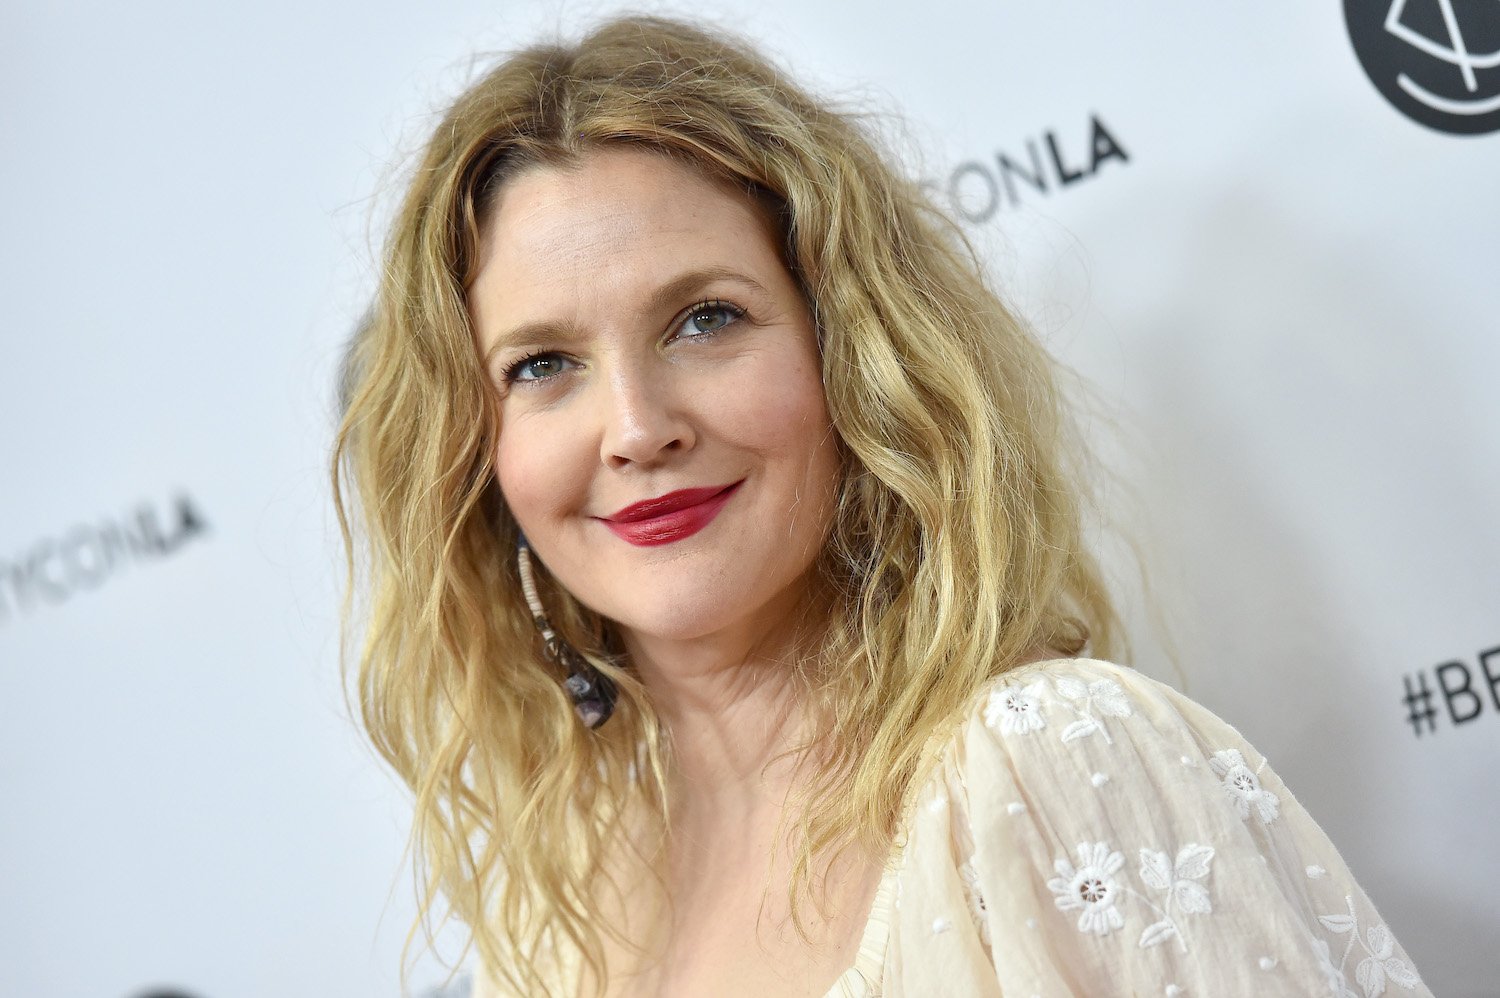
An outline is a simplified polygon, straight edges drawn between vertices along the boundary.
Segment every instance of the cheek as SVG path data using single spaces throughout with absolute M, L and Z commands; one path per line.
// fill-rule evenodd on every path
M 522 424 L 501 431 L 495 457 L 497 482 L 508 507 L 523 531 L 531 535 L 544 531 L 548 522 L 561 514 L 578 486 L 569 474 L 563 439 L 547 433 L 545 427 Z
M 737 392 L 720 394 L 721 422 L 743 445 L 764 455 L 769 462 L 779 467 L 779 475 L 813 487 L 827 486 L 825 480 L 837 476 L 837 442 L 829 420 L 817 357 L 813 354 L 788 365 L 783 359 L 742 382 Z

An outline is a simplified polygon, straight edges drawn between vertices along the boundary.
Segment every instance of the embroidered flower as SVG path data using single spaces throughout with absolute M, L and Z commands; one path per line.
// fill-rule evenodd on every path
M 962 880 L 965 894 L 973 918 L 979 929 L 981 940 L 986 947 L 992 946 L 986 904 L 980 889 L 978 873 L 972 858 L 961 865 L 958 871 Z
M 1256 775 L 1251 771 L 1238 750 L 1226 749 L 1216 752 L 1210 762 L 1215 773 L 1221 777 L 1223 788 L 1235 806 L 1240 817 L 1247 820 L 1253 806 L 1261 823 L 1268 824 L 1279 816 L 1279 797 L 1262 788 Z
M 1418 985 L 1419 979 L 1413 969 L 1402 960 L 1394 956 L 1394 939 L 1386 924 L 1382 923 L 1367 930 L 1367 949 L 1370 954 L 1356 966 L 1355 977 L 1368 996 L 1384 994 L 1387 977 L 1401 987 L 1410 991 Z
M 1214 851 L 1211 847 L 1189 842 L 1178 852 L 1175 861 L 1170 860 L 1165 852 L 1142 848 L 1139 852 L 1140 861 L 1139 876 L 1149 888 L 1167 893 L 1161 909 L 1142 898 L 1161 917 L 1143 931 L 1138 943 L 1141 948 L 1150 948 L 1176 936 L 1183 951 L 1188 951 L 1179 927 L 1170 913 L 1174 903 L 1181 912 L 1193 914 L 1211 913 L 1212 905 L 1207 887 L 1199 882 L 1209 874 Z
M 1372 998 L 1385 993 L 1388 979 L 1406 990 L 1413 990 L 1421 983 L 1418 975 L 1406 962 L 1394 956 L 1395 941 L 1384 922 L 1368 929 L 1365 937 L 1361 938 L 1352 895 L 1345 895 L 1347 914 L 1319 916 L 1319 922 L 1326 928 L 1338 934 L 1350 934 L 1352 939 L 1344 954 L 1346 960 L 1355 939 L 1359 941 L 1368 954 L 1355 968 L 1355 978 L 1368 998 Z M 1329 971 L 1332 966 L 1330 958 L 1324 971 L 1332 983 L 1333 978 Z M 1342 970 L 1334 969 L 1342 982 Z
M 1123 926 L 1123 917 L 1115 904 L 1121 888 L 1114 876 L 1124 864 L 1123 854 L 1110 849 L 1106 842 L 1078 843 L 1076 850 L 1079 865 L 1076 869 L 1064 858 L 1055 859 L 1054 868 L 1058 876 L 1048 881 L 1048 887 L 1054 892 L 1056 908 L 1065 911 L 1081 909 L 1077 925 L 1078 931 L 1102 936 Z
M 1080 718 L 1067 726 L 1062 735 L 1062 741 L 1067 742 L 1089 735 L 1096 731 L 1100 732 L 1107 743 L 1112 744 L 1112 740 L 1096 715 L 1120 717 L 1130 716 L 1133 712 L 1130 702 L 1117 682 L 1106 677 L 1089 683 L 1073 676 L 1062 676 L 1054 680 L 1058 693 L 1072 702 L 1070 706 Z
M 1211 847 L 1190 842 L 1178 852 L 1175 861 L 1169 861 L 1166 852 L 1140 849 L 1141 866 L 1139 872 L 1142 880 L 1151 888 L 1168 892 L 1168 905 L 1175 903 L 1180 910 L 1189 913 L 1208 913 L 1213 910 L 1208 890 L 1200 881 L 1208 875 L 1215 850 Z
M 1047 724 L 1043 716 L 1042 683 L 1038 681 L 1023 688 L 1015 685 L 1007 685 L 994 690 L 991 694 L 984 710 L 984 720 L 987 726 L 999 729 L 1004 736 L 1016 733 L 1023 734 L 1044 728 Z

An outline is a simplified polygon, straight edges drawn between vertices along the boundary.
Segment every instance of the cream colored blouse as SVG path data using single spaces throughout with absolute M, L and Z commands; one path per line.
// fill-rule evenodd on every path
M 1088 658 L 1037 662 L 1008 673 L 981 692 L 954 731 L 935 742 L 874 903 L 856 960 L 827 994 L 827 998 L 1142 996 L 1205 998 L 1246 995 L 1368 998 L 1387 993 L 1432 996 L 1329 839 L 1250 744 L 1229 724 L 1176 690 L 1119 665 Z

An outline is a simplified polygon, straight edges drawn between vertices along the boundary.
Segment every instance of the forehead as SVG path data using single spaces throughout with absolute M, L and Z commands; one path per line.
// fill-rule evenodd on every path
M 469 297 L 479 340 L 490 340 L 499 326 L 532 321 L 576 322 L 581 311 L 643 299 L 687 270 L 720 269 L 741 271 L 762 283 L 788 281 L 774 224 L 767 209 L 752 195 L 683 162 L 644 148 L 616 147 L 590 151 L 574 164 L 530 166 L 506 181 L 482 222 L 477 273 Z

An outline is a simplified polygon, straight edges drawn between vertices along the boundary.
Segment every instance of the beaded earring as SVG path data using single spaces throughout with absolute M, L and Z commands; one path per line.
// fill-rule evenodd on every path
M 547 620 L 535 585 L 529 544 L 523 534 L 518 534 L 517 559 L 522 589 L 535 624 L 543 639 L 543 651 L 548 659 L 568 670 L 568 675 L 563 684 L 579 717 L 588 729 L 598 728 L 607 721 L 613 711 L 616 695 L 615 685 L 586 661 L 554 632 Z

